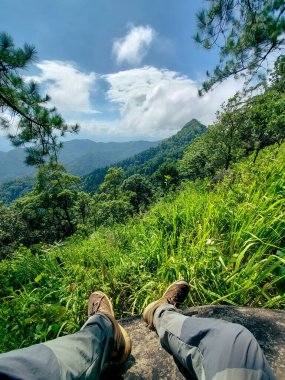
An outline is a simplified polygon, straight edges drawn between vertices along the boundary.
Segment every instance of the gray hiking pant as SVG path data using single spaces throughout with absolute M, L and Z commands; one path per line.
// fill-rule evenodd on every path
M 177 364 L 186 377 L 202 380 L 271 380 L 275 379 L 257 342 L 250 332 L 242 326 L 215 319 L 187 317 L 179 313 L 173 306 L 166 304 L 158 308 L 154 317 L 154 324 L 162 345 L 174 358 Z M 108 356 L 113 337 L 113 328 L 109 319 L 101 315 L 97 315 L 90 318 L 79 332 L 40 344 L 0 355 L 0 379 L 35 380 L 98 379 L 103 368 L 108 360 Z
M 154 314 L 154 325 L 160 339 L 162 345 L 174 358 L 182 373 L 188 378 L 202 380 L 276 380 L 276 379 L 270 368 L 258 343 L 254 337 L 246 328 L 241 325 L 227 322 L 222 320 L 207 318 L 187 317 L 178 312 L 174 306 L 166 304 L 159 307 Z
M 74 334 L 62 337 L 26 348 L 16 350 L 6 353 L 0 355 L 0 379 L 31 380 L 69 380 L 98 379 L 105 363 L 107 363 L 109 352 L 113 339 L 113 327 L 109 319 L 102 315 L 96 315 L 89 318 L 81 330 Z

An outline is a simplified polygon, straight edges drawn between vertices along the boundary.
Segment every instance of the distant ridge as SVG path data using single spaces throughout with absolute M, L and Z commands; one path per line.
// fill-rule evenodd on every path
M 114 164 L 115 162 L 123 160 L 156 145 L 160 142 L 139 141 L 121 142 L 112 142 L 106 143 L 100 142 L 96 142 L 86 139 L 77 139 L 65 142 L 62 150 L 59 155 L 59 161 L 64 165 L 70 173 L 81 176 L 89 173 L 96 168 L 103 167 Z M 0 158 L 1 162 L 0 171 L 0 182 L 6 182 L 14 180 L 24 176 L 33 176 L 37 170 L 24 164 L 25 154 L 24 149 L 14 149 L 8 152 L 0 152 Z
M 174 163 L 181 159 L 186 147 L 194 141 L 195 137 L 201 135 L 206 132 L 207 127 L 195 119 L 193 119 L 186 124 L 185 124 L 181 130 L 174 135 L 162 141 L 156 146 L 148 149 L 132 157 L 119 162 L 112 166 L 118 166 L 123 168 L 127 177 L 133 174 L 137 173 L 150 176 L 165 162 L 170 162 Z M 83 177 L 83 187 L 85 191 L 97 191 L 99 186 L 103 181 L 109 167 L 100 168 Z

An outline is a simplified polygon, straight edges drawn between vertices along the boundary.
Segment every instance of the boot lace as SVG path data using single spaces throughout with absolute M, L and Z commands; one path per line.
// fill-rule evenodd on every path
M 92 315 L 96 314 L 99 310 L 101 305 L 102 299 L 103 301 L 104 296 L 99 296 L 101 297 L 94 302 L 92 302 L 92 311 L 91 315 Z

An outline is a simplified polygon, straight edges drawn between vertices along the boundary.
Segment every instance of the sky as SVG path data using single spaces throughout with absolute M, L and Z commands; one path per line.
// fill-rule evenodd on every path
M 0 30 L 9 33 L 17 46 L 22 47 L 25 42 L 37 47 L 38 59 L 23 74 L 27 80 L 32 79 L 40 83 L 41 91 L 51 96 L 51 103 L 62 115 L 67 123 L 79 123 L 81 128 L 78 135 L 69 135 L 67 139 L 78 138 L 89 138 L 95 141 L 159 140 L 171 136 L 181 129 L 185 123 L 195 118 L 207 125 L 214 123 L 215 115 L 221 104 L 241 88 L 241 83 L 231 78 L 200 99 L 198 92 L 207 70 L 211 71 L 219 61 L 218 50 L 207 51 L 193 41 L 193 36 L 196 32 L 196 13 L 207 5 L 207 1 L 199 0 L 25 0 L 0 0 L 1 7 L 0 20 Z M 9 146 L 6 137 L 0 136 L 0 150 L 8 150 Z

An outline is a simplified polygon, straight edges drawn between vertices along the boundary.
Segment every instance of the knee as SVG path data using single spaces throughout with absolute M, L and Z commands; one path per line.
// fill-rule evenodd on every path
M 227 328 L 227 331 L 225 337 L 226 341 L 230 342 L 232 354 L 239 355 L 237 356 L 241 357 L 245 356 L 243 360 L 248 360 L 248 358 L 258 357 L 262 355 L 260 346 L 253 334 L 245 327 L 239 324 L 230 323 Z

